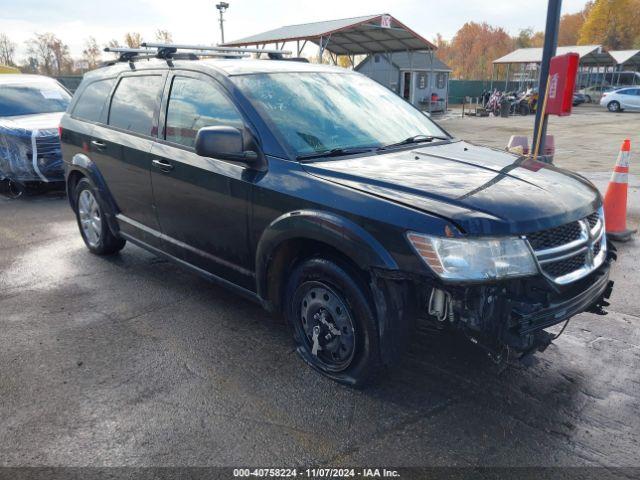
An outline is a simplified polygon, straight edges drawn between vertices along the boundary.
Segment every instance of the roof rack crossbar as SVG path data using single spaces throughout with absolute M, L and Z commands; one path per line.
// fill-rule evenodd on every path
M 168 49 L 182 50 L 183 49 L 203 51 L 228 52 L 229 53 L 259 53 L 281 55 L 291 55 L 292 52 L 283 50 L 273 49 L 252 48 L 236 47 L 213 46 L 197 45 L 171 44 L 148 42 L 143 42 L 140 46 L 149 48 Z
M 114 53 L 119 54 L 119 61 L 129 61 L 135 58 L 141 58 L 140 55 L 143 54 L 147 55 L 150 57 L 157 55 L 155 51 L 151 49 L 143 48 L 112 47 L 105 47 L 103 52 Z M 149 58 L 145 56 L 144 58 Z

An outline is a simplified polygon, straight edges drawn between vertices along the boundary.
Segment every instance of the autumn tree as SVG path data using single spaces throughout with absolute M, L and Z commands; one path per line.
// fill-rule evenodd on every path
M 129 32 L 125 34 L 124 40 L 127 47 L 132 48 L 139 48 L 141 43 L 142 43 L 142 37 L 140 33 L 134 32 Z
M 586 17 L 585 10 L 572 14 L 566 14 L 561 17 L 559 26 L 558 39 L 558 45 L 562 46 L 577 45 L 579 41 L 580 30 L 584 23 Z
M 458 31 L 444 51 L 439 51 L 438 56 L 453 69 L 453 77 L 465 79 L 488 79 L 491 74 L 492 61 L 510 52 L 515 47 L 515 42 L 503 28 L 492 26 L 486 23 L 468 22 Z
M 638 28 L 640 21 L 640 0 L 595 0 L 588 10 L 586 18 L 579 31 L 579 43 L 584 45 L 593 44 L 601 44 L 612 50 L 632 48 L 639 37 Z
M 166 30 L 158 29 L 155 33 L 155 39 L 160 43 L 173 43 L 173 38 L 172 34 L 168 31 Z
M 14 58 L 15 54 L 16 44 L 10 40 L 8 36 L 4 33 L 0 33 L 0 64 L 11 66 L 15 66 Z

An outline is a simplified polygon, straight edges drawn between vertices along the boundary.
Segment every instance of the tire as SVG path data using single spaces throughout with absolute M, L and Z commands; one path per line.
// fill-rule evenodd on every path
M 75 195 L 75 210 L 78 226 L 82 237 L 88 249 L 93 253 L 97 255 L 112 255 L 122 250 L 126 243 L 124 239 L 117 237 L 111 232 L 104 214 L 104 208 L 100 201 L 95 188 L 91 182 L 86 178 L 81 178 L 74 189 Z
M 607 109 L 611 112 L 619 112 L 621 111 L 620 104 L 618 101 L 612 101 L 607 104 Z
M 592 103 L 592 99 L 589 95 L 585 95 L 585 99 L 586 103 Z
M 525 116 L 529 115 L 530 111 L 529 105 L 525 103 L 521 103 L 519 106 L 519 112 L 521 116 Z
M 307 364 L 324 375 L 340 383 L 352 386 L 364 386 L 380 366 L 380 352 L 376 317 L 371 303 L 369 290 L 353 269 L 338 262 L 318 257 L 314 257 L 301 262 L 292 271 L 288 279 L 284 296 L 285 316 L 292 329 L 298 353 Z

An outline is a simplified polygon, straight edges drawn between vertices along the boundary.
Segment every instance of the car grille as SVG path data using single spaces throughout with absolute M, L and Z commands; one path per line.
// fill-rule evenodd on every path
M 582 278 L 600 266 L 604 260 L 606 253 L 606 237 L 604 231 L 604 217 L 601 209 L 580 220 L 560 226 L 526 235 L 528 241 L 535 254 L 540 270 L 546 277 L 559 284 L 567 284 Z
M 561 226 L 550 229 L 537 232 L 527 235 L 527 237 L 533 249 L 538 250 L 546 249 L 560 246 L 579 239 L 582 232 L 582 230 L 579 222 L 573 222 Z

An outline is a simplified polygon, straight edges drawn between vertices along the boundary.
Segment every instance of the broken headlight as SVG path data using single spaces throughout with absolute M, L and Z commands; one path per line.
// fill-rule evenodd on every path
M 532 254 L 524 240 L 516 237 L 502 238 L 479 238 L 475 239 L 438 237 L 409 232 L 407 238 L 415 250 L 425 263 L 441 278 L 448 280 L 478 281 L 532 275 L 538 272 L 537 266 Z

